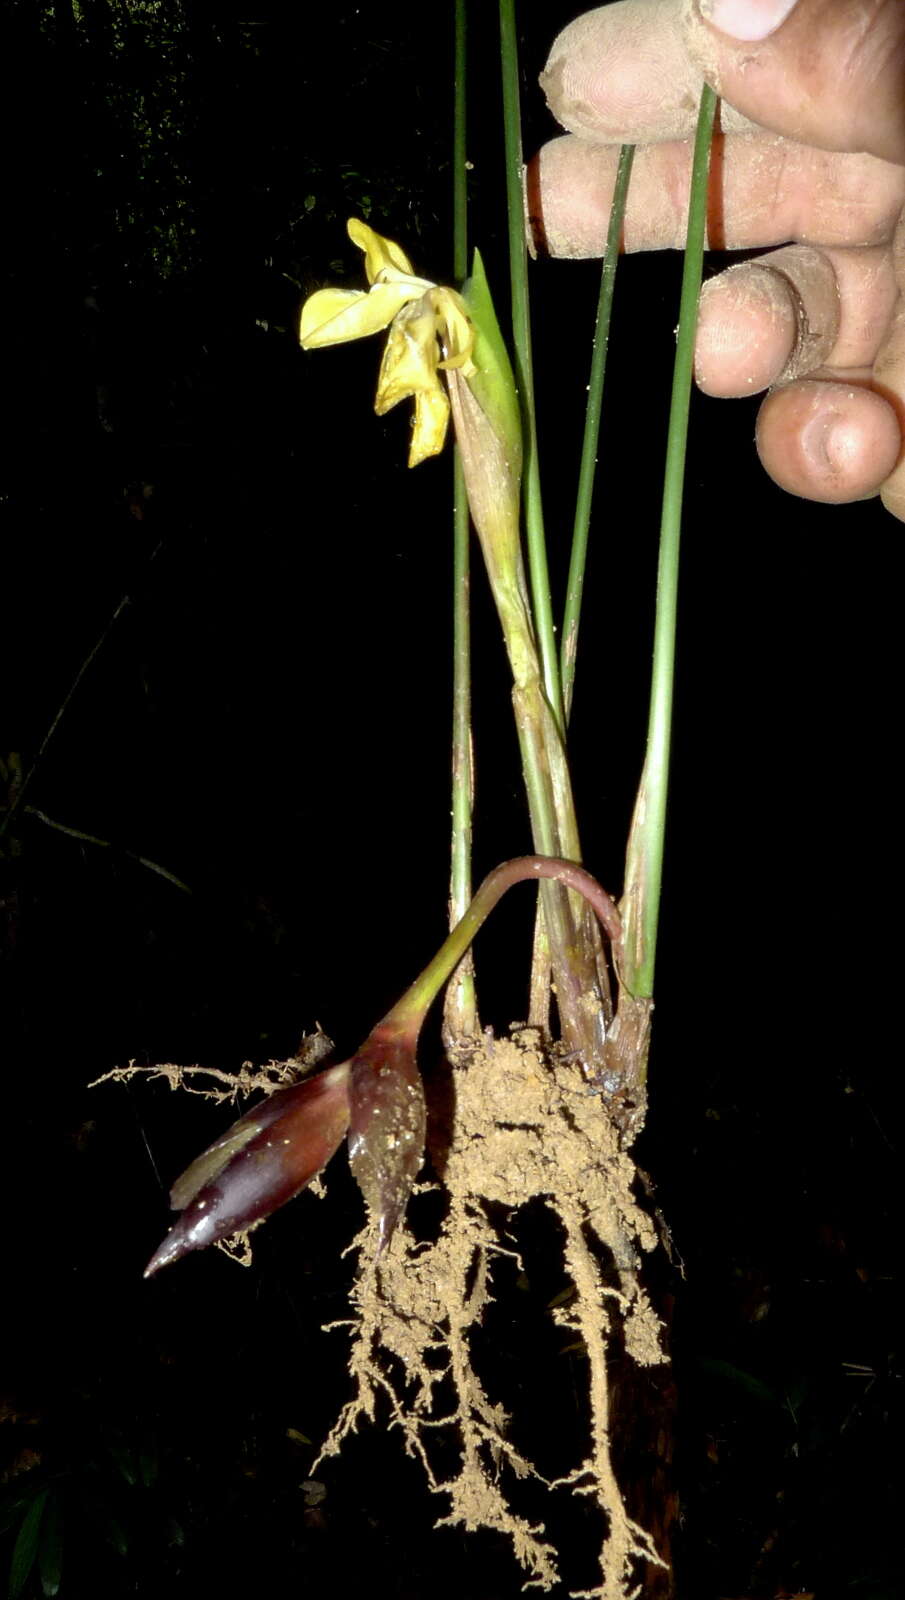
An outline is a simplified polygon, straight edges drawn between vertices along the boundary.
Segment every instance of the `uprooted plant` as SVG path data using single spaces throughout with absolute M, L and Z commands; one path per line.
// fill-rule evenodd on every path
M 640 1279 L 641 1260 L 657 1241 L 651 1221 L 635 1197 L 631 1145 L 643 1125 L 668 763 L 681 486 L 714 97 L 705 90 L 696 145 L 664 499 L 648 749 L 629 839 L 621 907 L 583 869 L 566 740 L 586 530 L 577 533 L 559 661 L 538 506 L 521 200 L 512 0 L 501 0 L 517 386 L 478 255 L 461 291 L 419 277 L 402 248 L 357 218 L 348 223 L 349 236 L 364 254 L 368 288 L 319 289 L 302 307 L 300 337 L 307 350 L 386 331 L 375 410 L 415 400 L 410 466 L 440 451 L 452 417 L 462 482 L 500 621 L 512 675 L 512 696 L 535 852 L 500 866 L 470 895 L 471 768 L 468 690 L 466 497 L 457 496 L 451 933 L 439 952 L 349 1060 L 323 1067 L 324 1035 L 309 1040 L 309 1058 L 231 1075 L 171 1066 L 117 1069 L 109 1078 L 147 1070 L 217 1099 L 260 1088 L 266 1095 L 188 1168 L 170 1194 L 180 1218 L 150 1260 L 147 1274 L 213 1242 L 230 1246 L 317 1177 L 344 1139 L 367 1209 L 350 1322 L 353 1393 L 318 1458 L 335 1453 L 358 1420 L 387 1413 L 436 1491 L 449 1497 L 444 1522 L 505 1533 L 532 1584 L 548 1589 L 558 1581 L 560 1551 L 519 1509 L 518 1479 L 539 1471 L 512 1443 L 503 1408 L 475 1368 L 471 1337 L 492 1297 L 494 1260 L 513 1253 L 508 1221 L 530 1202 L 541 1201 L 559 1221 L 562 1267 L 573 1291 L 552 1313 L 578 1340 L 587 1356 L 587 1444 L 583 1457 L 553 1485 L 594 1498 L 602 1514 L 598 1581 L 581 1595 L 629 1600 L 645 1562 L 665 1566 L 664 1555 L 628 1514 L 613 1470 L 607 1360 L 615 1342 L 641 1367 L 664 1361 L 658 1321 Z M 540 882 L 528 1022 L 503 1039 L 480 1029 L 469 948 L 477 929 L 506 888 L 524 878 Z M 424 1154 L 426 1105 L 415 1050 L 425 1014 L 445 984 L 444 1032 L 455 1104 L 451 1127 L 428 1182 L 416 1183 Z M 631 152 L 625 151 L 616 187 L 601 302 L 607 314 Z M 443 1221 L 424 1226 L 419 1196 L 440 1186 Z M 457 1440 L 458 1467 L 438 1467 L 434 1443 L 442 1433 Z M 526 571 L 522 541 L 523 437 L 528 436 Z M 461 217 L 455 259 L 465 260 Z M 593 427 L 584 454 L 595 456 Z M 553 994 L 559 1033 L 549 1019 Z

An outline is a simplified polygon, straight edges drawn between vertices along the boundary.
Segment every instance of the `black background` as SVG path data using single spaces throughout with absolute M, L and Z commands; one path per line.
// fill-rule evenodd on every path
M 141 1268 L 168 1225 L 167 1186 L 229 1115 L 143 1082 L 88 1091 L 89 1079 L 127 1059 L 221 1065 L 286 1056 L 317 1019 L 348 1055 L 443 938 L 447 880 L 450 555 L 448 456 L 406 471 L 407 417 L 371 414 L 378 345 L 302 354 L 293 328 L 302 297 L 323 282 L 360 278 L 344 219 L 359 214 L 402 244 L 428 278 L 450 277 L 451 7 L 253 5 L 65 3 L 6 6 L 6 253 L 1 756 L 29 770 L 60 704 L 124 594 L 131 596 L 68 705 L 4 841 L 5 1358 L 1 1400 L 10 1550 L 27 1497 L 49 1480 L 65 1515 L 63 1594 L 322 1593 L 327 1585 L 480 1600 L 519 1593 L 520 1576 L 502 1542 L 430 1529 L 440 1512 L 382 1419 L 320 1473 L 322 1504 L 301 1485 L 346 1393 L 343 1335 L 319 1330 L 343 1313 L 360 1202 L 339 1157 L 326 1204 L 305 1196 L 261 1230 L 248 1273 L 211 1252 L 145 1285 Z M 893 756 L 898 743 L 901 536 L 878 502 L 828 509 L 789 498 L 765 480 L 753 450 L 755 404 L 694 398 L 683 555 L 675 748 L 648 1125 L 640 1148 L 686 1269 L 670 1279 L 678 1385 L 679 1595 L 892 1595 L 894 1529 L 887 1461 L 898 1380 L 892 1326 L 896 910 L 900 878 Z M 660 484 L 681 257 L 672 254 L 621 263 L 571 744 L 586 861 L 615 893 L 643 748 Z M 555 593 L 562 594 L 598 266 L 547 262 L 532 267 L 545 498 Z M 526 1272 L 489 1323 L 485 1356 L 529 1446 L 542 1454 L 570 1437 L 575 1356 L 562 1356 L 545 1305 L 562 1287 L 550 1228 L 539 1215 L 525 1226 Z M 476 573 L 476 874 L 529 846 L 498 626 Z M 500 295 L 506 286 L 493 7 L 473 7 L 472 232 Z M 531 917 L 514 894 L 477 946 L 483 1018 L 501 1028 L 524 1013 Z M 556 132 L 535 81 L 555 32 L 580 8 L 554 4 L 527 13 L 523 46 L 526 151 Z M 580 1529 L 553 1510 L 576 1554 L 571 1586 L 591 1580 Z M 40 815 L 109 843 L 107 849 L 53 830 Z M 191 895 L 140 865 L 136 855 L 166 866 Z

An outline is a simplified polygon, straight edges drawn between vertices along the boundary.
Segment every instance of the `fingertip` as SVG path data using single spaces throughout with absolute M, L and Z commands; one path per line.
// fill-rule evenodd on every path
M 716 398 L 736 398 L 761 392 L 775 382 L 787 364 L 796 343 L 798 331 L 798 309 L 789 282 L 781 276 L 746 263 L 730 269 L 706 283 L 701 292 L 695 356 L 695 378 L 701 391 Z
M 848 503 L 877 493 L 896 466 L 903 444 L 896 413 L 882 397 L 868 388 L 813 380 L 791 384 L 772 393 L 761 407 L 756 432 L 757 451 L 767 472 L 780 487 L 793 494 L 827 504 Z
M 651 5 L 647 0 L 624 0 L 618 5 L 585 9 L 555 39 L 539 82 L 553 116 L 570 132 L 597 143 L 649 143 L 685 137 L 692 126 L 701 86 L 699 69 L 689 58 L 682 39 L 677 3 Z
M 831 253 L 804 245 L 791 245 L 728 269 L 705 283 L 700 299 L 696 376 L 703 391 L 718 397 L 738 397 L 811 375 L 827 364 L 851 366 L 851 356 L 843 364 L 835 353 L 840 326 L 840 292 Z

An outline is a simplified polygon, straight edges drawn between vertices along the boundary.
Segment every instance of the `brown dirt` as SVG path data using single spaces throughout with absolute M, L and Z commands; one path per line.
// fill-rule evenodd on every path
M 549 1488 L 593 1497 L 601 1513 L 600 1582 L 574 1594 L 582 1600 L 632 1600 L 641 1594 L 645 1564 L 666 1567 L 647 1532 L 628 1516 L 610 1455 L 608 1359 L 614 1341 L 640 1367 L 664 1362 L 660 1324 L 639 1277 L 643 1256 L 658 1245 L 653 1223 L 632 1192 L 637 1171 L 626 1149 L 636 1127 L 620 1133 L 600 1095 L 590 1088 L 577 1063 L 547 1053 L 538 1029 L 517 1027 L 509 1038 L 495 1039 L 488 1029 L 478 1042 L 450 1048 L 455 1108 L 443 1157 L 438 1163 L 448 1206 L 437 1240 L 418 1240 L 411 1226 L 412 1206 L 382 1255 L 375 1257 L 375 1234 L 367 1227 L 353 1244 L 361 1253 L 350 1320 L 329 1325 L 350 1330 L 349 1369 L 356 1387 L 310 1472 L 336 1452 L 361 1419 L 375 1420 L 379 1401 L 386 1405 L 407 1451 L 421 1462 L 432 1490 L 447 1497 L 449 1507 L 437 1524 L 504 1532 L 527 1576 L 525 1586 L 549 1590 L 559 1582 L 558 1554 L 540 1524 L 531 1524 L 516 1509 L 519 1479 L 543 1477 L 508 1439 L 508 1416 L 473 1367 L 470 1336 L 493 1297 L 493 1261 L 514 1254 L 511 1229 L 520 1208 L 540 1199 L 561 1223 L 562 1265 L 573 1292 L 558 1296 L 550 1315 L 587 1353 L 587 1454 Z M 321 1034 L 304 1041 L 296 1059 L 234 1074 L 203 1068 L 127 1066 L 104 1076 L 117 1081 L 141 1074 L 166 1077 L 172 1087 L 229 1101 L 253 1090 L 275 1091 L 318 1063 L 325 1051 Z M 438 1429 L 457 1435 L 461 1458 L 454 1476 L 439 1477 L 431 1460 Z M 220 1245 L 245 1266 L 252 1258 L 246 1233 Z
M 336 1453 L 362 1417 L 373 1419 L 382 1396 L 408 1452 L 420 1459 L 432 1488 L 448 1497 L 449 1508 L 438 1524 L 505 1532 L 532 1585 L 548 1590 L 558 1582 L 557 1554 L 541 1526 L 529 1524 L 512 1506 L 518 1479 L 541 1474 L 510 1444 L 506 1415 L 473 1368 L 469 1338 L 491 1299 L 494 1258 L 512 1252 L 511 1236 L 495 1229 L 485 1202 L 504 1207 L 509 1218 L 530 1201 L 541 1198 L 562 1224 L 563 1266 L 575 1292 L 551 1314 L 582 1343 L 588 1354 L 588 1456 L 552 1486 L 594 1497 L 601 1511 L 600 1582 L 580 1595 L 619 1600 L 638 1594 L 638 1569 L 648 1562 L 664 1565 L 648 1536 L 626 1513 L 610 1460 L 607 1348 L 617 1338 L 640 1366 L 663 1362 L 659 1325 L 639 1278 L 641 1259 L 657 1242 L 652 1223 L 631 1192 L 635 1171 L 599 1095 L 591 1092 L 577 1065 L 545 1057 L 537 1031 L 526 1028 L 503 1040 L 486 1033 L 479 1046 L 454 1052 L 455 1113 L 442 1179 L 449 1206 L 438 1240 L 418 1241 L 407 1222 L 398 1229 L 383 1257 L 373 1260 L 367 1229 L 357 1242 L 363 1253 L 354 1302 L 349 1363 L 356 1390 L 322 1448 L 321 1458 Z M 431 1440 L 439 1427 L 458 1432 L 461 1462 L 455 1476 L 439 1479 L 432 1464 Z M 439 1393 L 448 1394 L 451 1383 L 456 1403 L 440 1412 Z

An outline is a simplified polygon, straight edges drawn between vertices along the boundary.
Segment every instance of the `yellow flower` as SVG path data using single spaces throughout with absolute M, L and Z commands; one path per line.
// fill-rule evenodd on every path
M 339 343 L 389 329 L 374 407 L 381 416 L 406 397 L 415 399 L 415 417 L 409 455 L 410 467 L 443 449 L 449 415 L 449 402 L 438 372 L 458 367 L 467 378 L 477 371 L 471 359 L 475 332 L 460 294 L 415 276 L 407 256 L 395 242 L 385 238 L 355 218 L 347 223 L 349 237 L 364 253 L 369 290 L 352 291 L 333 288 L 320 289 L 307 299 L 301 312 L 300 343 L 307 349 Z

